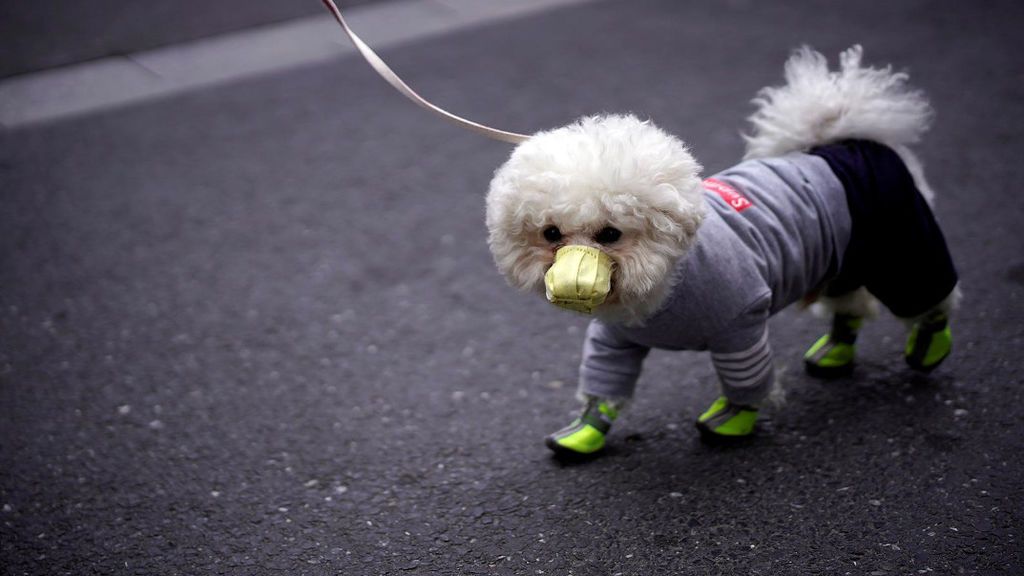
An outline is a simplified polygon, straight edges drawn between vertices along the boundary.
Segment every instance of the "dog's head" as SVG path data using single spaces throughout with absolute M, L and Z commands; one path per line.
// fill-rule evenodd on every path
M 576 266 L 605 268 L 610 277 L 603 294 L 581 308 L 609 321 L 638 324 L 659 308 L 669 291 L 674 265 L 693 242 L 705 210 L 699 175 L 701 168 L 680 140 L 633 116 L 600 116 L 584 118 L 568 126 L 537 134 L 520 144 L 507 162 L 496 171 L 487 196 L 487 222 L 490 248 L 500 272 L 516 287 L 549 295 L 547 299 L 559 304 L 559 278 L 578 274 Z M 562 255 L 573 252 L 594 257 L 590 264 L 582 264 Z M 560 250 L 570 246 L 581 247 L 572 251 Z

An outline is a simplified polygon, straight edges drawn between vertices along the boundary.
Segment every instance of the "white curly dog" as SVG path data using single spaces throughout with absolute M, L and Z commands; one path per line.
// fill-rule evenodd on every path
M 927 130 L 932 112 L 922 93 L 906 87 L 906 74 L 861 65 L 862 49 L 858 45 L 842 53 L 840 70 L 830 71 L 823 56 L 806 47 L 795 52 L 785 66 L 786 85 L 759 92 L 744 162 L 709 178 L 701 177 L 701 167 L 680 139 L 630 115 L 595 116 L 527 138 L 495 173 L 486 199 L 489 245 L 499 270 L 513 286 L 540 294 L 558 306 L 595 316 L 586 333 L 578 387 L 584 406 L 578 419 L 545 439 L 558 454 L 594 454 L 603 448 L 610 426 L 633 393 L 644 357 L 651 348 L 710 351 L 723 393 L 696 422 L 704 437 L 711 439 L 743 438 L 754 431 L 758 410 L 771 392 L 775 373 L 767 330 L 767 318 L 796 301 L 816 301 L 832 313 L 832 328 L 807 351 L 804 364 L 813 375 L 847 375 L 854 366 L 854 342 L 863 318 L 872 315 L 878 301 L 910 325 L 904 354 L 910 366 L 927 372 L 951 352 L 949 317 L 957 296 L 957 277 L 946 244 L 929 207 L 932 196 L 920 163 L 908 148 Z

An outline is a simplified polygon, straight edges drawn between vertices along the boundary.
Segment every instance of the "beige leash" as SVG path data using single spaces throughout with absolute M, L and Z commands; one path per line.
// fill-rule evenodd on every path
M 359 52 L 375 71 L 395 89 L 421 107 L 461 127 L 490 138 L 514 144 L 520 143 L 528 139 L 527 135 L 504 131 L 483 125 L 466 119 L 451 113 L 429 102 L 414 91 L 364 42 L 350 29 L 333 0 L 322 0 L 323 4 L 328 8 Z

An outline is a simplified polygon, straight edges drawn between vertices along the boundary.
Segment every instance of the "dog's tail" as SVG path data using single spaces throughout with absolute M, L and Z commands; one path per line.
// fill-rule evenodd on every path
M 858 44 L 840 54 L 840 71 L 829 71 L 825 56 L 807 47 L 802 47 L 793 54 L 785 65 L 786 86 L 762 88 L 754 102 L 758 109 L 749 119 L 753 125 L 753 133 L 744 136 L 747 143 L 746 159 L 779 155 L 849 138 L 872 140 L 886 145 L 896 151 L 907 166 L 922 194 L 930 200 L 933 195 L 924 178 L 921 164 L 907 146 L 915 143 L 928 128 L 933 114 L 930 105 L 922 93 L 906 86 L 907 74 L 892 71 L 891 66 L 880 69 L 861 66 L 862 48 Z

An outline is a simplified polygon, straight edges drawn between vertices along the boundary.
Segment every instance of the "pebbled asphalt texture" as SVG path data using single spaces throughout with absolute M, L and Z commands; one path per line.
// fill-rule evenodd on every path
M 421 93 L 459 114 L 503 128 L 531 132 L 598 111 L 633 111 L 684 137 L 711 173 L 742 155 L 741 123 L 759 86 L 781 83 L 781 65 L 790 49 L 806 42 L 831 55 L 862 42 L 869 62 L 907 69 L 939 110 L 934 128 L 919 148 L 939 197 L 937 212 L 959 267 L 966 299 L 955 327 L 955 354 L 929 378 L 914 376 L 902 366 L 903 327 L 889 316 L 872 323 L 862 333 L 859 369 L 849 378 L 822 384 L 802 374 L 799 356 L 824 327 L 808 314 L 786 311 L 772 322 L 773 344 L 786 373 L 787 403 L 769 415 L 756 438 L 742 446 L 716 449 L 700 443 L 691 422 L 715 395 L 714 373 L 704 354 L 656 352 L 649 358 L 633 408 L 615 425 L 606 455 L 586 463 L 564 463 L 551 458 L 540 439 L 569 420 L 584 320 L 507 287 L 495 271 L 485 244 L 483 197 L 489 178 L 510 148 L 455 129 L 401 100 L 360 61 L 349 58 L 54 124 L 0 133 L 0 572 L 4 574 L 345 574 L 570 574 L 584 576 L 672 574 L 1021 574 L 1024 489 L 1021 456 L 1024 235 L 1022 229 L 1024 59 L 1017 48 L 1024 10 L 1015 2 L 691 3 L 665 1 L 601 2 L 384 51 L 384 57 Z

